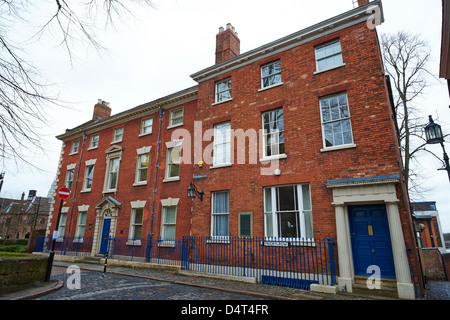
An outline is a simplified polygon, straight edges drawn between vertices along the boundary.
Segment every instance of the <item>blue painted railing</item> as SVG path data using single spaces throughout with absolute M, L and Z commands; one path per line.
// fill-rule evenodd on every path
M 79 256 L 84 256 L 91 255 L 92 247 L 92 237 L 59 237 L 56 241 L 54 250 L 56 254 L 64 255 Z M 51 236 L 37 236 L 33 252 L 41 252 L 48 253 L 51 249 L 51 245 L 53 240 Z
M 209 237 L 183 237 L 182 269 L 197 272 L 213 273 L 233 276 L 252 277 L 261 283 L 305 289 L 309 289 L 311 284 L 336 285 L 336 274 L 334 254 L 334 243 L 332 239 L 302 239 L 282 238 L 272 239 L 261 237 L 246 238 L 232 237 L 213 238 Z
M 255 278 L 259 283 L 305 289 L 309 289 L 311 284 L 319 284 L 332 286 L 336 284 L 336 272 L 334 251 L 335 245 L 333 239 L 305 239 L 279 238 L 275 239 L 262 237 L 243 238 L 239 237 L 200 237 L 186 236 L 181 240 L 165 240 L 149 238 L 145 239 L 110 238 L 108 244 L 108 258 L 178 266 L 183 270 L 187 270 L 195 272 Z M 81 243 L 78 238 L 63 238 L 56 243 L 55 254 L 86 255 L 91 254 L 92 244 L 92 239 L 85 237 Z M 49 252 L 51 238 L 38 237 L 34 251 L 43 252 Z

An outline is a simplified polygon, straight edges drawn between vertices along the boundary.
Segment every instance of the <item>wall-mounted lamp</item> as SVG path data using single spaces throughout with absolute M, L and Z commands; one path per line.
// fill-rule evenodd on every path
M 193 199 L 197 196 L 202 202 L 204 193 L 203 191 L 199 192 L 194 184 L 191 181 L 190 185 L 187 190 L 187 195 L 189 199 Z

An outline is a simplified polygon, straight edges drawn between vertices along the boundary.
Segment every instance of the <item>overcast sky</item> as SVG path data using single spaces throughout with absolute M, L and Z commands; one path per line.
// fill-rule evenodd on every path
M 48 32 L 36 43 L 27 43 L 28 54 L 25 58 L 33 65 L 40 70 L 48 81 L 59 85 L 54 89 L 61 99 L 72 103 L 72 109 L 48 108 L 48 127 L 41 128 L 47 150 L 46 154 L 30 151 L 34 158 L 33 162 L 46 172 L 29 171 L 26 167 L 16 168 L 7 163 L 0 170 L 6 172 L 1 197 L 19 198 L 30 189 L 36 189 L 39 196 L 46 196 L 55 177 L 61 146 L 55 136 L 65 131 L 91 119 L 94 105 L 99 98 L 111 103 L 112 113 L 114 114 L 195 85 L 190 75 L 214 64 L 215 54 L 215 37 L 220 27 L 230 23 L 235 27 L 241 41 L 241 53 L 248 51 L 354 8 L 352 0 L 329 0 L 311 1 L 289 0 L 229 0 L 225 2 L 213 0 L 155 0 L 156 9 L 138 8 L 135 20 L 116 21 L 115 28 L 104 29 L 101 25 L 96 35 L 105 49 L 99 53 L 94 49 L 83 46 L 73 51 L 74 57 L 71 63 L 67 53 Z M 421 34 L 423 39 L 428 41 L 432 49 L 432 59 L 428 69 L 438 77 L 440 53 L 442 6 L 441 0 L 383 0 L 385 23 L 378 28 L 379 34 L 396 32 L 402 30 Z M 445 171 L 436 171 L 442 166 L 438 160 L 423 156 L 420 160 L 424 177 L 423 186 L 430 191 L 415 201 L 436 201 L 444 232 L 450 232 L 450 183 Z M 420 101 L 425 119 L 430 114 L 439 121 L 446 133 L 450 133 L 450 116 L 448 91 L 444 79 L 434 80 Z M 54 6 L 54 1 L 41 1 L 32 11 L 33 18 L 26 27 L 17 27 L 17 36 L 25 39 L 34 30 L 30 24 L 37 26 Z M 431 149 L 441 156 L 443 151 L 439 145 L 433 145 Z M 450 154 L 450 143 L 446 143 L 447 149 Z

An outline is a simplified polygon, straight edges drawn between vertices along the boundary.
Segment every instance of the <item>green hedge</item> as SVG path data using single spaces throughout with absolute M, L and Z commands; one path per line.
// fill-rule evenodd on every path
M 29 239 L 0 239 L 0 245 L 8 246 L 13 245 L 18 245 L 27 246 L 28 244 Z

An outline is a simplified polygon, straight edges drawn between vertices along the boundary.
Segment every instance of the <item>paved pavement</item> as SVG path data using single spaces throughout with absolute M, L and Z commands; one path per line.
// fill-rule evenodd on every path
M 247 300 L 258 299 L 269 300 L 307 300 L 311 301 L 324 300 L 372 300 L 376 297 L 359 296 L 352 294 L 329 294 L 313 292 L 297 289 L 227 280 L 218 278 L 208 278 L 151 269 L 132 268 L 117 266 L 108 266 L 105 276 L 103 276 L 103 266 L 99 264 L 58 262 L 55 261 L 52 271 L 52 277 L 50 282 L 42 283 L 38 286 L 6 295 L 0 296 L 0 300 L 26 300 L 37 299 L 41 300 L 60 299 L 75 299 L 86 300 L 97 299 L 101 300 L 130 299 L 168 300 L 172 299 L 187 300 Z M 424 300 L 450 300 L 450 282 L 429 282 Z M 66 273 L 67 266 L 77 264 L 82 272 L 84 284 L 89 282 L 90 286 L 85 286 L 85 290 L 68 290 L 66 281 L 70 275 Z M 192 287 L 199 289 L 193 293 Z M 91 288 L 96 288 L 95 292 Z

